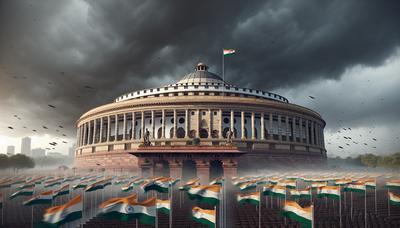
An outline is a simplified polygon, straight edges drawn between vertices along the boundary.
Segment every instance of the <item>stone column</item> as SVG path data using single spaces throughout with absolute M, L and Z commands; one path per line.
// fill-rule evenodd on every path
M 306 143 L 309 144 L 310 144 L 309 135 L 310 134 L 309 129 L 309 122 L 306 118 L 305 122 L 306 132 L 305 131 L 306 135 Z
M 155 121 L 154 110 L 152 110 L 151 113 L 151 129 L 152 133 L 151 134 L 151 138 L 153 139 L 157 138 L 154 136 L 156 135 L 155 132 Z
M 135 139 L 136 127 L 135 123 L 136 121 L 135 112 L 132 112 L 132 121 L 131 126 L 132 124 L 131 129 L 132 129 L 131 140 Z
M 162 113 L 162 129 L 161 138 L 164 139 L 165 139 L 165 124 L 166 120 L 165 115 L 165 111 L 163 108 Z
M 197 159 L 196 162 L 197 175 L 200 179 L 200 183 L 204 185 L 207 185 L 209 182 L 209 170 L 210 168 L 209 161 L 202 159 Z
M 90 145 L 91 143 L 92 138 L 91 137 L 91 123 L 89 120 L 88 125 L 88 131 L 87 144 Z
M 154 164 L 152 160 L 150 159 L 142 158 L 138 158 L 138 162 L 140 175 L 142 177 L 153 177 L 154 175 Z
M 245 115 L 244 111 L 241 111 L 241 138 L 243 139 L 247 138 L 245 136 Z
M 222 139 L 223 137 L 223 126 L 222 122 L 223 123 L 222 111 L 220 108 L 219 113 L 219 138 Z
M 231 110 L 230 117 L 230 129 L 233 133 L 233 138 L 236 138 L 237 136 L 234 130 L 234 112 L 235 111 Z
M 79 147 L 80 145 L 80 127 L 77 127 L 77 131 L 76 136 L 77 134 L 76 142 L 76 146 Z
M 103 126 L 104 122 L 103 121 L 103 117 L 101 117 L 100 121 L 100 125 L 99 140 L 100 144 L 102 142 L 103 132 Z
M 265 134 L 264 127 L 265 129 L 264 117 L 264 113 L 261 113 L 260 118 L 260 131 L 261 129 L 260 136 L 261 140 L 265 140 Z
M 290 128 L 289 123 L 289 118 L 287 115 L 285 118 L 286 125 L 285 129 L 286 129 L 285 133 L 286 137 L 286 141 L 290 141 L 289 136 L 290 136 L 289 131 Z
M 118 135 L 118 115 L 115 115 L 115 127 L 114 131 L 115 133 L 115 137 L 114 141 L 117 141 Z
M 273 139 L 273 117 L 272 113 L 269 113 L 269 121 L 270 131 L 269 136 L 270 134 L 270 139 Z
M 311 122 L 311 144 L 314 145 L 315 144 L 314 135 L 314 131 L 315 127 L 314 122 Z
M 190 120 L 189 115 L 189 111 L 187 108 L 185 111 L 185 138 L 187 139 L 189 136 L 189 122 Z
M 172 159 L 167 162 L 169 162 L 170 176 L 172 178 L 182 178 L 182 161 L 176 159 Z
M 174 121 L 173 126 L 173 138 L 177 138 L 177 134 L 176 136 L 177 130 L 177 123 L 178 121 L 177 116 L 177 112 L 175 108 L 173 111 L 173 117 Z
M 86 140 L 85 142 L 86 138 L 86 124 L 84 123 L 83 122 L 82 127 L 83 131 L 81 144 L 82 146 L 86 145 Z
M 111 126 L 111 117 L 109 116 L 107 116 L 107 140 L 105 141 L 109 142 L 110 138 Z
M 233 177 L 236 177 L 237 175 L 237 161 L 234 159 L 225 159 L 221 162 L 223 163 L 224 176 L 229 180 Z
M 254 140 L 256 139 L 255 134 L 255 115 L 253 111 L 251 114 L 251 135 L 252 133 L 251 139 Z
M 316 123 L 316 145 L 319 146 L 320 146 L 320 136 L 319 138 L 320 132 L 320 128 L 318 123 Z
M 126 121 L 127 123 L 126 118 L 126 113 L 124 113 L 123 116 L 123 132 L 122 137 L 123 139 L 121 140 L 125 140 L 126 138 L 126 124 L 127 126 Z
M 200 114 L 200 110 L 197 110 L 197 126 L 196 137 L 198 138 L 201 136 L 199 135 L 200 129 L 200 117 L 201 119 Z
M 141 139 L 144 139 L 145 129 L 145 115 L 144 111 L 141 111 Z
M 212 129 L 213 131 L 212 126 L 212 113 L 211 109 L 208 110 L 209 116 L 209 131 L 208 138 L 210 139 L 212 138 L 211 134 L 212 136 Z
M 303 135 L 304 137 L 303 132 L 303 128 L 302 123 L 303 121 L 301 117 L 299 119 L 299 134 L 300 142 L 303 143 Z
M 282 130 L 281 132 L 282 126 L 281 119 L 281 115 L 278 115 L 278 133 L 279 141 L 282 141 Z
M 292 141 L 295 142 L 296 142 L 296 138 L 295 134 L 296 130 L 296 121 L 295 117 L 292 117 L 292 132 L 291 130 L 292 137 Z

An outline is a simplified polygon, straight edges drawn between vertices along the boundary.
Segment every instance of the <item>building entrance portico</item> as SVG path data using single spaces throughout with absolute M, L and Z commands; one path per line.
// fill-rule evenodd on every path
M 184 181 L 194 177 L 199 177 L 202 184 L 208 184 L 211 178 L 222 176 L 229 178 L 237 175 L 237 158 L 245 153 L 234 146 L 215 146 L 167 147 L 163 147 L 152 146 L 148 147 L 141 147 L 130 153 L 138 157 L 139 172 L 142 177 L 163 176 L 169 176 L 175 178 L 182 178 Z M 163 172 L 159 172 L 159 170 L 163 170 Z

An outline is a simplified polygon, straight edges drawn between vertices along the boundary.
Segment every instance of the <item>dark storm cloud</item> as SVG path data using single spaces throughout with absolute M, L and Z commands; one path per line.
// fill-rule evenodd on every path
M 122 93 L 148 86 L 157 86 L 159 81 L 170 82 L 191 71 L 195 63 L 200 60 L 209 64 L 212 71 L 220 73 L 221 49 L 225 47 L 237 49 L 237 55 L 226 60 L 228 82 L 264 89 L 274 89 L 280 87 L 293 87 L 320 78 L 338 78 L 346 68 L 359 64 L 376 66 L 392 54 L 400 39 L 400 10 L 398 1 L 352 1 L 348 0 L 332 1 L 152 1 L 56 1 L 43 1 L 1 1 L 0 6 L 0 73 L 1 80 L 0 103 L 2 110 L 1 123 L 20 124 L 17 120 L 9 120 L 16 111 L 28 119 L 26 124 L 39 126 L 44 122 L 66 125 L 70 134 L 74 133 L 73 124 L 80 114 L 95 106 L 109 102 Z M 49 108 L 48 104 L 55 105 L 56 109 Z M 94 89 L 85 88 L 86 84 Z

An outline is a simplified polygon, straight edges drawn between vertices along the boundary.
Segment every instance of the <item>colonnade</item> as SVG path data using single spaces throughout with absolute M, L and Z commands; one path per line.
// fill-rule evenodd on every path
M 204 138 L 214 140 L 225 140 L 227 131 L 233 129 L 233 136 L 234 140 L 271 140 L 303 143 L 320 147 L 324 147 L 323 123 L 317 119 L 300 116 L 280 113 L 214 109 L 162 109 L 160 110 L 138 111 L 109 115 L 91 119 L 78 125 L 77 134 L 77 147 L 96 144 L 132 140 L 143 140 L 144 133 L 147 129 L 150 133 L 150 139 L 156 140 L 172 140 L 180 138 L 184 139 L 197 138 Z

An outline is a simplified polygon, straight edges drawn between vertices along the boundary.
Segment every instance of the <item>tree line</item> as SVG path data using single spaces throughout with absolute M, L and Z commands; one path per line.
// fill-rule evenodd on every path
M 356 157 L 350 157 L 342 158 L 338 156 L 339 157 L 332 158 L 328 158 L 328 163 L 333 168 L 341 166 L 348 166 L 361 167 L 376 168 L 399 169 L 400 167 L 400 152 L 395 154 L 387 155 L 377 155 L 369 153 L 367 154 L 360 155 Z
M 20 169 L 34 168 L 35 167 L 35 163 L 33 159 L 23 154 L 18 154 L 10 156 L 8 156 L 4 154 L 0 154 L 0 169 L 14 169 L 14 171 L 18 171 Z

